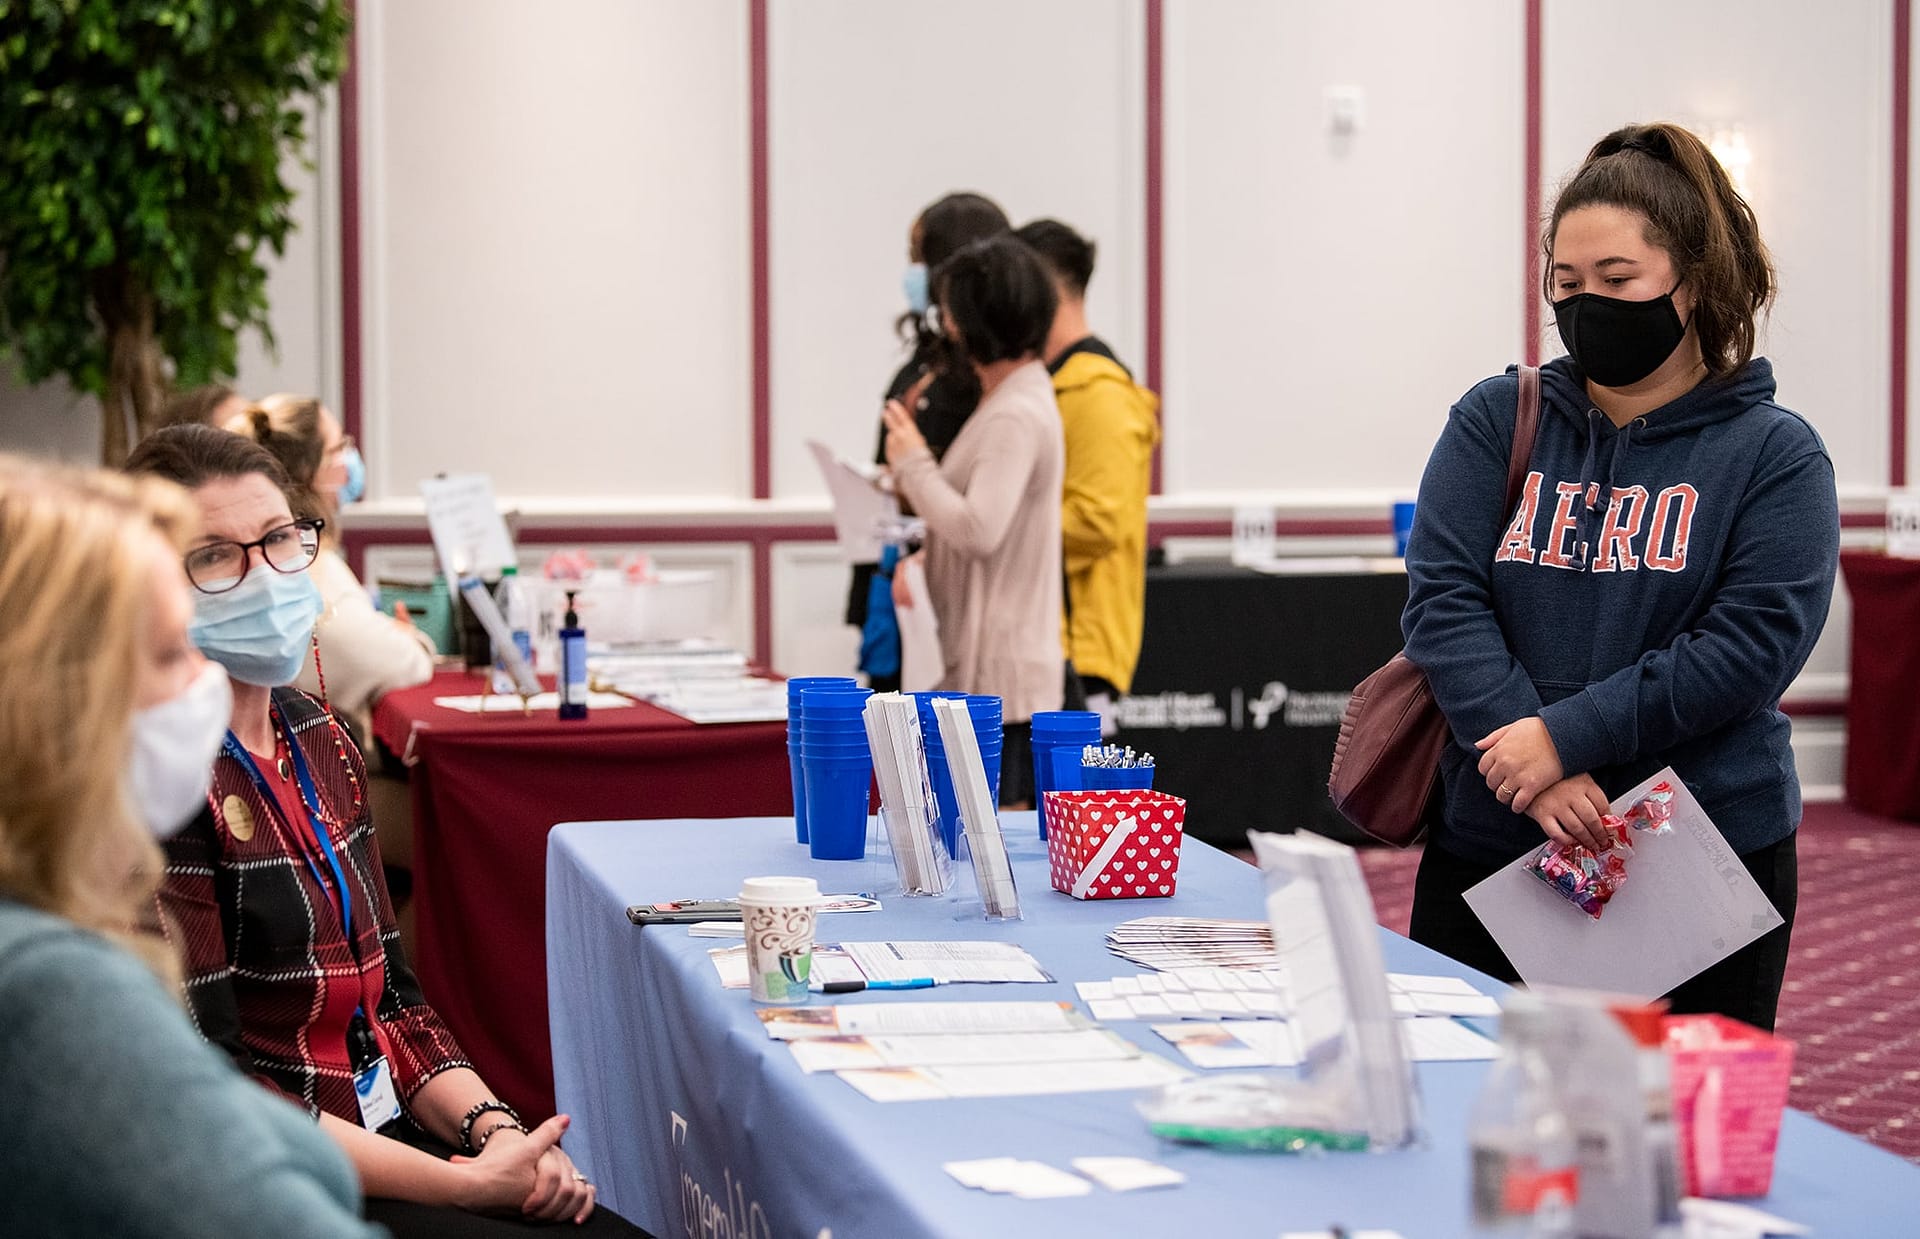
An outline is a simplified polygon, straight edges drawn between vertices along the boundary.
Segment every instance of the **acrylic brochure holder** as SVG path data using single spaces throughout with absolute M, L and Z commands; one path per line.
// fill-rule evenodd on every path
M 1306 833 L 1287 836 L 1249 832 L 1266 888 L 1266 906 L 1279 959 L 1287 974 L 1286 999 L 1302 1068 L 1298 1073 L 1207 1075 L 1169 1086 L 1139 1105 L 1157 1135 L 1187 1142 L 1265 1151 L 1392 1150 L 1419 1142 L 1419 1106 L 1413 1068 L 1392 1008 L 1373 910 L 1353 849 Z
M 936 896 L 947 893 L 952 884 L 953 860 L 940 833 L 937 807 L 926 765 L 925 747 L 916 702 L 899 693 L 870 696 L 863 713 L 881 799 L 880 836 L 891 856 L 901 895 Z
M 993 921 L 1022 919 L 1012 870 L 997 815 L 997 807 L 986 774 L 967 700 L 942 699 L 931 702 L 942 740 L 963 827 L 962 837 L 969 853 L 986 920 Z

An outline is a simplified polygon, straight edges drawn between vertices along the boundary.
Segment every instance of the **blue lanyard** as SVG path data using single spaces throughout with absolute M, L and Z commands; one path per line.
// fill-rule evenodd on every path
M 308 817 L 308 826 L 334 877 L 333 891 L 340 914 L 345 937 L 350 950 L 357 954 L 351 923 L 351 900 L 342 868 L 320 812 L 317 790 L 299 744 L 287 728 L 286 741 Z M 252 756 L 229 729 L 223 741 L 223 751 L 243 766 L 269 810 L 274 809 L 279 803 Z M 327 884 L 312 856 L 303 847 L 302 855 L 318 884 L 324 888 Z

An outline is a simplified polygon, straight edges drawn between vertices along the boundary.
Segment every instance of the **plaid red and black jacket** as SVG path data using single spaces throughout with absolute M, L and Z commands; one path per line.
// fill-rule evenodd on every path
M 317 1114 L 323 1111 L 360 1123 L 347 1038 L 355 1009 L 365 1009 L 404 1103 L 438 1072 L 471 1064 L 439 1016 L 427 1004 L 403 954 L 365 796 L 355 806 L 355 780 L 364 788 L 366 770 L 351 738 L 329 726 L 324 708 L 301 692 L 281 688 L 272 697 L 289 741 L 298 744 L 312 773 L 326 826 L 346 881 L 354 937 L 349 943 L 331 889 L 334 877 L 301 813 L 291 821 L 286 806 L 299 805 L 297 788 L 276 788 L 280 776 L 270 761 L 261 770 L 276 794 L 269 804 L 239 760 L 224 753 L 216 759 L 208 810 L 165 845 L 167 863 L 159 900 L 161 926 L 183 956 L 189 1008 L 202 1035 L 227 1052 L 241 1069 Z

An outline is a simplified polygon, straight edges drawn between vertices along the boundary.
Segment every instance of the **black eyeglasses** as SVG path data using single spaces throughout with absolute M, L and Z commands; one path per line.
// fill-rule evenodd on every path
M 308 568 L 316 559 L 319 551 L 319 534 L 326 523 L 320 519 L 302 519 L 274 528 L 252 542 L 218 541 L 194 548 L 184 559 L 185 569 L 193 586 L 201 592 L 209 594 L 228 592 L 240 585 L 251 565 L 250 551 L 258 547 L 267 566 L 282 574 L 296 574 Z

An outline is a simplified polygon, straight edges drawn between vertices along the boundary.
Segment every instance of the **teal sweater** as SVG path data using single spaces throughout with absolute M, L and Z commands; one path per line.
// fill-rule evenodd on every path
M 374 1239 L 386 1232 L 359 1219 L 359 1187 L 349 1164 L 309 1117 L 243 1077 L 198 1034 L 155 976 L 131 955 L 61 919 L 0 897 L 0 1110 L 8 1117 L 0 1154 L 0 1235 L 177 1239 L 270 1235 L 277 1239 Z

